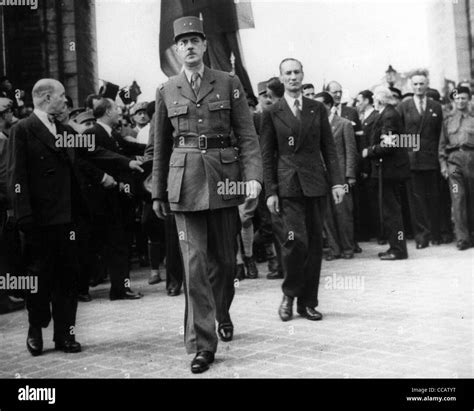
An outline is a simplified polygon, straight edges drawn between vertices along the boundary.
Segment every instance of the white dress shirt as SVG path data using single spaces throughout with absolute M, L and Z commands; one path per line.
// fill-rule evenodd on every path
M 374 110 L 375 112 L 375 109 L 371 106 L 370 106 L 364 111 L 363 116 L 363 121 L 364 121 L 371 115 Z
M 57 131 L 55 123 L 50 121 L 48 117 L 48 113 L 45 112 L 37 108 L 35 108 L 33 112 L 40 120 L 51 133 L 55 136 L 57 135 Z
M 426 110 L 426 101 L 427 97 L 425 96 L 422 101 L 419 100 L 421 100 L 419 96 L 414 96 L 414 101 L 418 111 L 420 114 Z

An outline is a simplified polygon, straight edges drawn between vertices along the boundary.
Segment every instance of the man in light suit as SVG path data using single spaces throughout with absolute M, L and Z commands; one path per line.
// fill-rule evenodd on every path
M 297 297 L 297 312 L 303 317 L 313 321 L 322 319 L 322 314 L 316 310 L 318 303 L 318 292 L 322 254 L 322 214 L 328 192 L 331 191 L 336 204 L 340 203 L 344 195 L 343 181 L 339 167 L 336 149 L 325 106 L 320 103 L 302 96 L 301 87 L 304 76 L 302 63 L 295 59 L 284 59 L 280 64 L 280 78 L 286 90 L 283 98 L 263 113 L 260 138 L 264 165 L 265 188 L 268 208 L 278 222 L 274 227 L 280 227 L 276 235 L 281 246 L 283 269 L 285 278 L 282 285 L 283 299 L 279 309 L 279 314 L 282 321 L 291 320 L 293 313 L 293 302 Z M 322 157 L 326 165 L 328 175 L 326 178 Z
M 413 98 L 404 101 L 399 105 L 398 110 L 402 119 L 404 133 L 416 137 L 416 146 L 409 149 L 409 153 L 411 173 L 411 178 L 408 184 L 408 196 L 413 227 L 417 249 L 422 249 L 428 247 L 431 239 L 432 244 L 437 245 L 441 244 L 440 215 L 440 168 L 438 160 L 438 148 L 442 130 L 443 118 L 442 108 L 440 104 L 426 96 L 429 82 L 427 72 L 419 69 L 412 74 L 411 81 L 414 92 Z
M 353 129 L 349 120 L 339 117 L 336 113 L 331 111 L 334 103 L 332 96 L 326 92 L 322 92 L 315 95 L 315 100 L 324 104 L 327 110 L 338 157 L 340 169 L 346 180 L 346 193 L 341 203 L 336 205 L 329 199 L 328 209 L 324 221 L 324 225 L 328 238 L 329 252 L 325 259 L 329 261 L 341 257 L 347 259 L 353 258 L 354 252 L 353 203 L 351 189 L 355 183 L 357 158 L 356 144 Z
M 215 324 L 217 318 L 219 338 L 227 342 L 233 338 L 233 326 L 229 312 L 234 293 L 234 280 L 236 268 L 236 240 L 240 225 L 238 205 L 242 203 L 246 194 L 251 198 L 257 199 L 261 189 L 262 169 L 260 149 L 245 93 L 239 79 L 233 74 L 209 69 L 202 64 L 207 45 L 200 18 L 190 16 L 180 18 L 174 22 L 176 50 L 184 63 L 183 71 L 158 88 L 156 97 L 155 134 L 152 185 L 153 207 L 159 218 L 165 218 L 171 210 L 175 215 L 184 265 L 186 305 L 185 322 L 185 343 L 187 352 L 196 354 L 191 364 L 191 371 L 196 374 L 206 371 L 214 360 L 217 344 Z M 236 186 L 242 187 L 246 181 L 247 193 L 236 190 Z M 232 131 L 236 139 L 236 146 L 231 139 Z

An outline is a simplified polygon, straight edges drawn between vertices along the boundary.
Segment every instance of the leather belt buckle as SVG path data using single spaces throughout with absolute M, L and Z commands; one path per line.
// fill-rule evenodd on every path
M 198 148 L 201 150 L 207 150 L 207 137 L 204 135 L 202 135 L 198 137 Z

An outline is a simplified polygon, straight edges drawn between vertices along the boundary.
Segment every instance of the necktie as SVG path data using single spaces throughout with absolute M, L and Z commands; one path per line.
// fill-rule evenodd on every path
M 299 122 L 301 119 L 301 114 L 300 103 L 298 99 L 296 99 L 294 103 L 294 108 L 295 106 L 294 112 L 295 116 L 298 120 Z
M 424 114 L 424 110 L 423 103 L 424 99 L 422 98 L 419 99 L 420 111 L 420 115 L 423 116 Z
M 196 72 L 192 74 L 191 79 L 191 86 L 193 89 L 196 96 L 198 95 L 200 87 L 200 77 L 199 73 L 196 73 Z

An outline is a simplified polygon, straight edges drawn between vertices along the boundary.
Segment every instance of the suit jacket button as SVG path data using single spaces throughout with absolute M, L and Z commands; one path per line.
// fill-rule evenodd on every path
M 197 104 L 196 107 L 198 108 L 202 105 L 199 104 Z
M 202 123 L 204 121 L 202 119 L 198 119 L 198 123 Z

